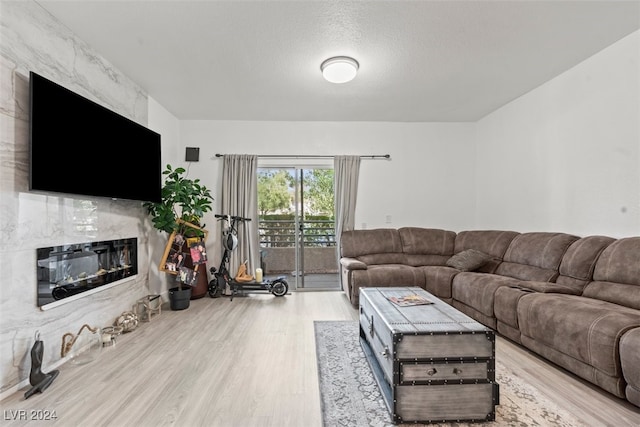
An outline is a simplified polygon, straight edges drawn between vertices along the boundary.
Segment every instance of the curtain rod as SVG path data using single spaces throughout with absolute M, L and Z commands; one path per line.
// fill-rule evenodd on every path
M 263 158 L 294 158 L 298 159 L 305 158 L 332 158 L 337 157 L 334 155 L 258 155 L 258 157 Z M 362 159 L 390 159 L 391 156 L 388 153 L 383 155 L 364 155 L 358 156 Z M 215 158 L 224 157 L 224 154 L 215 154 Z

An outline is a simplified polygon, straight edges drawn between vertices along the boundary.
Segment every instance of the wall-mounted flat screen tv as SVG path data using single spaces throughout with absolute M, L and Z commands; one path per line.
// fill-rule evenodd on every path
M 155 202 L 160 202 L 162 181 L 161 160 L 161 136 L 155 132 L 31 71 L 30 75 L 29 172 L 29 190 L 50 192 Z

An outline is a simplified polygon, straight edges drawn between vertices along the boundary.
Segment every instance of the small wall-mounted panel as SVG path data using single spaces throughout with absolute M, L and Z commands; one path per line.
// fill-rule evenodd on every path
M 199 162 L 199 148 L 197 147 L 186 147 L 185 156 L 185 161 Z

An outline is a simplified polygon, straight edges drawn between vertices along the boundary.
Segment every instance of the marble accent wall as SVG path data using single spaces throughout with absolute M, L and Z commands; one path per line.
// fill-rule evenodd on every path
M 43 368 L 46 372 L 61 363 L 60 352 L 62 337 L 67 332 L 77 333 L 83 324 L 102 327 L 110 325 L 124 311 L 130 310 L 135 301 L 148 293 L 149 270 L 148 219 L 140 202 L 33 193 L 28 191 L 28 149 L 29 71 L 36 72 L 141 124 L 147 124 L 147 96 L 138 86 L 107 62 L 35 2 L 30 0 L 18 2 L 0 2 L 0 257 L 2 264 L 0 271 L 0 398 L 27 384 L 31 364 L 30 353 L 37 331 L 45 344 Z M 135 279 L 45 311 L 40 310 L 37 305 L 36 270 L 36 248 L 89 241 L 117 239 L 137 236 L 139 273 Z M 60 165 L 61 171 L 72 173 L 81 171 L 77 165 Z M 88 151 L 98 154 L 100 147 L 88 147 Z

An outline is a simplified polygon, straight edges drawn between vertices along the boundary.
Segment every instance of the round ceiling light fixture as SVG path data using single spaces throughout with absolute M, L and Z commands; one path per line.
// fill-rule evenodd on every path
M 338 57 L 333 57 L 326 60 L 321 64 L 321 70 L 324 78 L 331 83 L 344 83 L 353 80 L 358 72 L 359 64 L 354 58 L 343 56 L 336 56 Z

